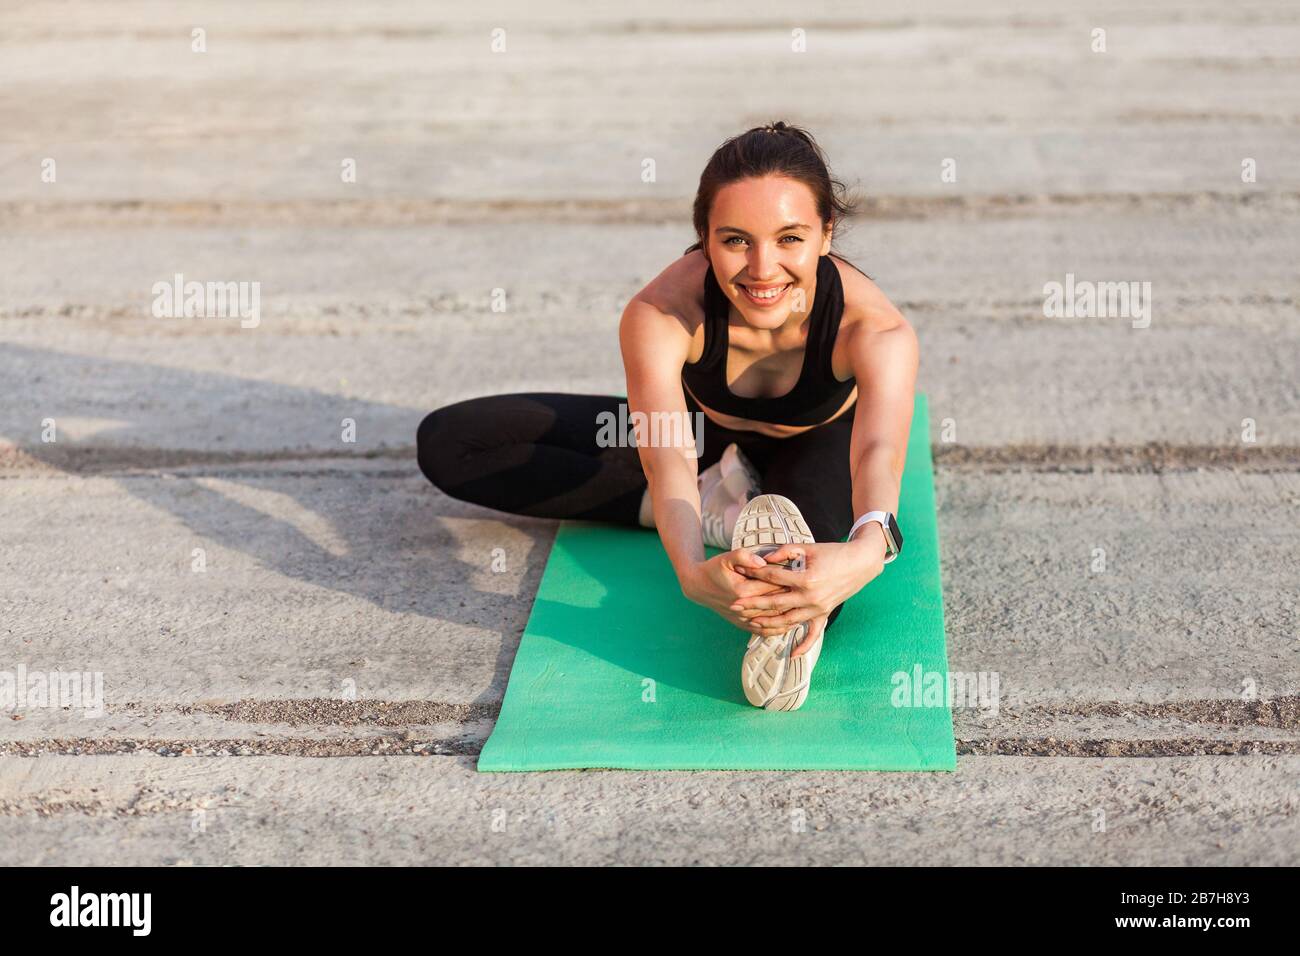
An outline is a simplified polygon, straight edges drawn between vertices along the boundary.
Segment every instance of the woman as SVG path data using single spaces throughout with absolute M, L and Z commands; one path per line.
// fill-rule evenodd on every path
M 830 251 L 834 231 L 852 211 L 811 135 L 780 122 L 735 136 L 718 148 L 703 171 L 694 205 L 695 244 L 628 302 L 618 330 L 628 386 L 624 421 L 641 413 L 691 422 L 682 441 L 658 442 L 639 426 L 635 446 L 601 440 L 601 422 L 618 417 L 621 397 L 532 392 L 470 399 L 434 411 L 418 427 L 418 457 L 423 473 L 448 495 L 494 509 L 529 516 L 607 521 L 656 528 L 685 595 L 751 635 L 741 670 L 747 699 L 768 709 L 793 710 L 803 704 L 824 635 L 848 599 L 874 578 L 902 544 L 895 515 L 912 414 L 918 351 L 915 332 L 868 276 Z M 706 560 L 704 544 L 725 549 Z

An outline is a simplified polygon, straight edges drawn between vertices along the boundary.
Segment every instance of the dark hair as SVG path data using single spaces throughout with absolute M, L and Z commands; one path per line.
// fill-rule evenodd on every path
M 783 175 L 804 184 L 811 190 L 822 225 L 833 227 L 831 254 L 858 268 L 834 250 L 834 237 L 839 234 L 841 224 L 856 212 L 856 202 L 844 197 L 847 191 L 843 183 L 831 176 L 823 152 L 807 130 L 778 121 L 762 127 L 755 127 L 725 141 L 713 154 L 702 172 L 693 208 L 693 224 L 698 239 L 682 255 L 703 248 L 708 231 L 708 217 L 716 195 L 721 188 L 737 181 L 770 175 Z

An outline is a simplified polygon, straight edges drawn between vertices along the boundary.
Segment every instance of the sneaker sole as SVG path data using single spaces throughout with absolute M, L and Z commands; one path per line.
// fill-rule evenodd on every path
M 763 705 L 765 709 L 775 711 L 791 711 L 799 709 L 807 699 L 809 693 L 811 675 L 821 652 L 824 637 L 820 636 L 811 648 L 799 657 L 789 660 L 781 692 L 773 696 Z M 792 645 L 796 647 L 803 636 L 802 631 Z
M 796 659 L 789 656 L 807 634 L 809 622 L 802 622 L 778 637 L 751 636 L 741 667 L 742 685 L 747 699 L 752 705 L 771 710 L 795 710 L 806 701 L 813 666 L 820 651 L 821 637 L 810 650 Z M 787 497 L 764 493 L 752 499 L 740 512 L 733 535 L 732 549 L 746 548 L 763 557 L 788 543 L 814 543 L 814 539 L 798 508 Z

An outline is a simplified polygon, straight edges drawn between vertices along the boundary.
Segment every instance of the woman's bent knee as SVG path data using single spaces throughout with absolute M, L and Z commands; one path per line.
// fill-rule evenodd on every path
M 454 406 L 447 406 L 430 412 L 418 425 L 416 438 L 418 463 L 421 471 L 432 484 L 444 491 L 455 482 L 453 470 L 461 445 L 458 422 L 464 419 L 453 410 Z
M 429 413 L 418 426 L 416 436 L 417 458 L 421 471 L 434 485 L 448 494 L 465 480 L 468 461 L 474 453 L 505 439 L 512 420 L 512 401 L 515 395 L 471 398 L 445 405 Z

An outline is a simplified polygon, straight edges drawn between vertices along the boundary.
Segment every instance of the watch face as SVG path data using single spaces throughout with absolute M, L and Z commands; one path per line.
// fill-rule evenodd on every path
M 889 526 L 890 535 L 894 543 L 894 549 L 896 554 L 902 551 L 903 539 L 899 527 L 892 513 L 889 517 Z

